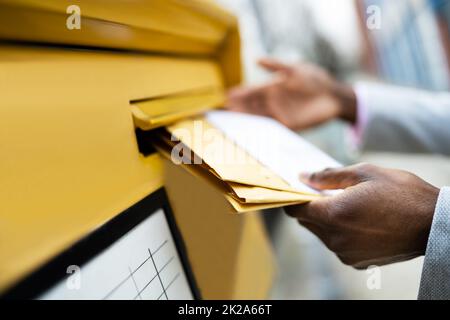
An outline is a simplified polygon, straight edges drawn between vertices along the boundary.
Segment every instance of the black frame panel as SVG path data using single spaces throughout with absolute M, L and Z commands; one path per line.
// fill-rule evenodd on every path
M 180 232 L 179 231 L 164 188 L 160 188 L 134 205 L 112 219 L 79 241 L 71 247 L 50 261 L 0 296 L 1 299 L 35 299 L 67 276 L 66 269 L 68 265 L 75 265 L 82 266 L 107 248 L 112 245 L 129 231 L 149 217 L 162 207 L 169 225 L 170 230 L 174 239 L 175 245 L 192 291 L 194 299 L 202 299 L 189 263 L 186 248 Z

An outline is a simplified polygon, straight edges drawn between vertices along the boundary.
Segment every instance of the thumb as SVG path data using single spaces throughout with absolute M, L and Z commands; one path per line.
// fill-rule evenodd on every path
M 372 179 L 373 178 L 376 167 L 368 164 L 360 164 L 341 168 L 332 168 L 311 174 L 301 174 L 300 178 L 303 182 L 316 189 L 322 190 L 329 189 L 344 189 Z
M 288 72 L 292 67 L 279 61 L 274 59 L 268 58 L 263 58 L 258 61 L 258 64 L 262 67 L 269 71 L 274 72 Z

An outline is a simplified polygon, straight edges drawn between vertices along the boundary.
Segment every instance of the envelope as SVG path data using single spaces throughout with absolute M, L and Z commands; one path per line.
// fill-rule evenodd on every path
M 203 117 L 195 117 L 190 119 L 185 119 L 158 131 L 153 142 L 154 146 L 160 153 L 198 178 L 207 180 L 210 185 L 220 191 L 233 208 L 238 212 L 243 212 L 280 207 L 308 202 L 322 197 L 322 195 L 309 193 L 294 189 L 278 175 L 255 159 L 213 126 Z

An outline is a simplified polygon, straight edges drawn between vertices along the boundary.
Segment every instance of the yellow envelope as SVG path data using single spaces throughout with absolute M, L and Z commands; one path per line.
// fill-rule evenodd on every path
M 269 203 L 290 202 L 299 203 L 308 202 L 319 198 L 322 196 L 316 195 L 302 195 L 298 193 L 294 193 L 285 191 L 282 191 L 259 187 L 250 186 L 233 183 L 229 183 L 229 185 L 235 194 L 238 198 L 237 200 L 244 203 Z
M 130 106 L 136 126 L 143 130 L 149 130 L 166 125 L 179 119 L 189 117 L 207 110 L 218 107 L 223 104 L 224 98 L 223 88 L 203 88 L 199 89 L 160 97 L 131 101 Z
M 321 196 L 297 193 L 243 184 L 221 180 L 217 175 L 212 173 L 210 168 L 205 163 L 199 164 L 187 164 L 190 160 L 191 151 L 189 150 L 188 154 L 184 156 L 179 164 L 192 175 L 199 178 L 206 179 L 214 188 L 218 189 L 237 212 L 243 212 L 259 210 L 280 207 L 288 205 L 304 203 L 318 198 Z M 174 142 L 167 139 L 167 137 L 163 134 L 153 141 L 155 147 L 166 158 L 171 159 L 171 152 Z
M 263 187 L 271 189 L 287 191 L 294 193 L 306 194 L 303 192 L 292 188 L 287 182 L 257 161 L 231 141 L 220 131 L 213 126 L 202 117 L 183 120 L 167 127 L 167 131 L 172 135 L 172 140 L 177 139 L 185 146 L 197 155 L 204 163 L 210 167 L 212 172 L 222 180 L 242 184 Z M 182 148 L 181 143 L 178 147 Z

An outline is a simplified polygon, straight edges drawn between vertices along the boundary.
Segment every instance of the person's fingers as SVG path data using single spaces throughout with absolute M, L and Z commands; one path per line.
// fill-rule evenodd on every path
M 323 242 L 326 243 L 328 240 L 328 234 L 326 230 L 316 224 L 299 220 L 298 221 L 299 223 L 308 230 L 312 233 Z
M 246 86 L 241 86 L 235 87 L 229 90 L 227 94 L 227 99 L 238 99 L 245 98 L 251 96 L 260 94 L 265 93 L 269 90 L 273 89 L 278 86 L 285 81 L 285 76 L 281 75 L 274 76 L 269 82 L 262 84 L 258 85 Z
M 360 164 L 341 168 L 331 168 L 318 172 L 310 174 L 311 173 L 303 173 L 300 175 L 300 179 L 307 184 L 316 189 L 343 189 L 371 179 L 375 172 L 375 167 L 368 164 Z
M 263 58 L 258 61 L 258 64 L 267 70 L 273 72 L 289 72 L 292 68 L 292 67 L 277 60 L 269 58 Z
M 234 111 L 241 111 L 246 112 L 252 105 L 252 100 L 258 99 L 258 91 L 251 87 L 238 87 L 229 91 L 227 95 L 225 105 L 227 109 Z
M 229 90 L 227 94 L 227 100 L 228 104 L 230 102 L 241 101 L 246 98 L 258 92 L 255 87 L 249 87 L 251 86 L 246 87 L 242 86 L 240 87 L 236 87 Z
M 297 219 L 302 223 L 310 223 L 322 226 L 322 227 L 327 226 L 331 224 L 330 218 L 332 213 L 329 207 L 329 202 L 325 199 L 320 199 L 304 204 L 285 207 L 285 212 L 290 216 Z
M 289 216 L 297 219 L 297 217 L 302 215 L 302 212 L 306 210 L 305 206 L 309 204 L 307 203 L 303 204 L 297 204 L 291 205 L 284 207 L 284 212 Z
M 225 104 L 226 108 L 233 111 L 237 111 L 250 113 L 257 114 L 265 114 L 265 108 L 268 102 L 269 92 L 275 90 L 278 85 L 283 81 L 283 77 L 279 76 L 274 78 L 271 82 L 264 84 L 256 86 L 241 87 L 237 87 L 230 90 L 227 95 Z
M 266 103 L 263 94 L 255 94 L 250 96 L 236 99 L 228 99 L 226 104 L 226 108 L 231 111 L 240 112 L 258 115 L 262 115 L 267 116 L 267 112 Z

